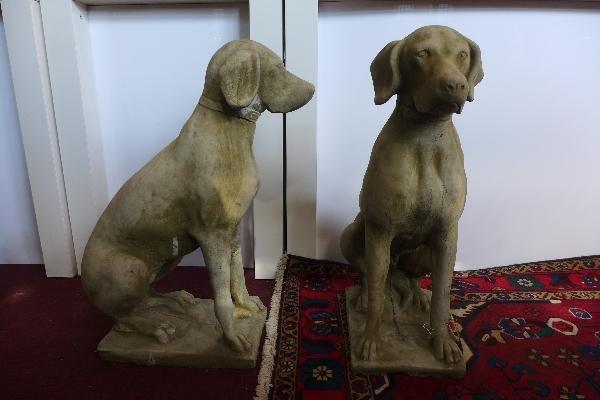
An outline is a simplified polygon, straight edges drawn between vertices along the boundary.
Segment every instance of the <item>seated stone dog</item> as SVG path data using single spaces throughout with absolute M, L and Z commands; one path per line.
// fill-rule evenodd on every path
M 229 348 L 242 353 L 250 348 L 249 340 L 235 328 L 234 308 L 256 311 L 265 307 L 258 301 L 253 301 L 246 290 L 240 248 L 239 224 L 257 192 L 258 178 L 252 147 L 256 120 L 265 109 L 277 113 L 290 112 L 304 106 L 313 96 L 314 86 L 287 71 L 279 57 L 263 45 L 249 40 L 236 40 L 225 45 L 214 54 L 207 68 L 204 89 L 199 103 L 177 137 L 125 183 L 111 201 L 96 225 L 86 247 L 82 264 L 82 279 L 85 290 L 97 308 L 116 319 L 116 328 L 122 331 L 140 333 L 151 336 L 162 343 L 170 342 L 175 336 L 176 326 L 158 317 L 155 308 L 160 307 L 182 312 L 197 299 L 184 291 L 162 294 L 153 290 L 153 284 L 170 272 L 184 256 L 200 246 L 206 262 L 214 295 L 215 313 Z
M 353 222 L 344 231 L 341 240 L 341 250 L 345 257 L 361 270 L 362 277 L 359 307 L 367 310 L 365 331 L 358 349 L 362 360 L 376 360 L 379 328 L 384 306 L 384 287 L 387 279 L 393 279 L 393 286 L 403 294 L 405 305 L 411 298 L 415 307 L 429 308 L 429 300 L 419 288 L 419 278 L 431 272 L 433 283 L 430 320 L 433 351 L 436 358 L 451 363 L 460 361 L 462 354 L 447 326 L 450 315 L 450 290 L 456 254 L 458 222 L 464 207 L 466 195 L 466 179 L 460 142 L 452 120 L 452 113 L 461 113 L 465 102 L 474 100 L 474 87 L 484 78 L 479 47 L 473 42 L 454 30 L 444 26 L 428 26 L 416 30 L 404 39 L 390 43 L 382 49 L 371 64 L 376 104 L 383 104 L 397 93 L 396 107 L 376 140 L 364 178 L 359 201 L 360 211 Z M 390 267 L 394 272 L 388 277 Z

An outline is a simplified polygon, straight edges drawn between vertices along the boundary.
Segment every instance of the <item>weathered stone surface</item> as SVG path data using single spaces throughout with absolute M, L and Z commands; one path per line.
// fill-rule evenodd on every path
M 377 137 L 364 178 L 359 201 L 360 212 L 342 234 L 340 244 L 343 256 L 361 271 L 362 281 L 359 309 L 366 311 L 366 322 L 360 331 L 355 330 L 353 347 L 358 346 L 358 357 L 374 366 L 383 362 L 380 358 L 390 354 L 386 343 L 381 341 L 381 321 L 386 312 L 383 304 L 385 286 L 388 281 L 405 304 L 417 309 L 430 310 L 429 321 L 432 328 L 431 351 L 436 358 L 449 364 L 460 363 L 462 352 L 447 327 L 450 316 L 450 289 L 457 248 L 458 222 L 465 204 L 467 184 L 462 151 L 458 134 L 452 121 L 453 114 L 462 112 L 465 102 L 474 100 L 474 88 L 483 78 L 481 53 L 477 44 L 451 28 L 440 26 L 427 26 L 418 29 L 403 39 L 390 42 L 377 55 L 371 65 L 375 104 L 383 104 L 397 95 L 395 109 Z M 419 286 L 419 279 L 428 273 L 432 276 L 433 288 L 431 300 L 425 298 Z M 420 372 L 421 364 L 414 365 Z
M 397 294 L 388 299 L 385 303 L 384 316 L 379 328 L 379 334 L 381 350 L 376 360 L 363 360 L 360 356 L 359 342 L 366 323 L 366 314 L 355 307 L 360 290 L 360 286 L 355 286 L 346 289 L 346 302 L 351 351 L 351 366 L 353 371 L 360 373 L 375 374 L 393 372 L 403 372 L 416 376 L 428 376 L 463 377 L 466 370 L 464 359 L 455 364 L 448 364 L 435 358 L 430 347 L 430 336 L 424 327 L 429 321 L 429 313 L 413 308 L 411 313 L 406 313 L 401 310 L 400 300 Z
M 142 363 L 155 362 L 170 363 L 177 359 L 184 363 L 225 366 L 228 359 L 233 367 L 244 364 L 249 351 L 256 352 L 256 336 L 262 329 L 264 319 L 254 317 L 242 323 L 234 319 L 234 310 L 262 316 L 266 308 L 248 293 L 243 272 L 240 230 L 240 223 L 258 190 L 259 178 L 252 150 L 256 121 L 264 110 L 279 113 L 292 112 L 307 103 L 313 96 L 314 86 L 286 70 L 281 59 L 268 48 L 254 41 L 242 39 L 227 43 L 214 54 L 207 67 L 203 91 L 197 104 L 178 135 L 120 188 L 100 217 L 86 245 L 81 266 L 83 288 L 98 309 L 116 320 L 114 331 L 100 347 L 104 358 L 127 354 Z M 163 294 L 153 291 L 154 284 L 172 271 L 184 256 L 201 247 L 216 302 L 203 315 L 201 324 L 189 325 L 175 317 L 197 301 L 184 291 Z M 225 346 L 204 348 L 216 339 L 213 321 L 218 321 Z M 118 347 L 122 353 L 108 352 L 108 344 Z M 146 339 L 129 341 L 126 336 L 138 337 L 145 334 Z M 208 355 L 201 360 L 194 355 L 209 350 Z M 232 355 L 232 350 L 244 355 L 238 359 Z M 246 323 L 259 325 L 243 328 Z M 181 343 L 191 346 L 186 351 Z
M 199 299 L 197 303 L 190 307 L 190 314 L 194 314 L 195 320 L 185 315 L 171 315 L 168 320 L 177 326 L 176 337 L 170 343 L 162 344 L 151 337 L 137 333 L 125 333 L 113 329 L 105 336 L 99 344 L 97 350 L 101 358 L 106 361 L 127 362 L 144 365 L 158 365 L 184 367 L 226 368 L 255 368 L 258 349 L 267 313 L 266 309 L 248 316 L 234 319 L 236 329 L 246 337 L 251 345 L 250 350 L 240 353 L 231 350 L 224 342 L 221 328 L 214 314 L 214 302 L 210 299 Z M 259 301 L 257 297 L 252 297 Z

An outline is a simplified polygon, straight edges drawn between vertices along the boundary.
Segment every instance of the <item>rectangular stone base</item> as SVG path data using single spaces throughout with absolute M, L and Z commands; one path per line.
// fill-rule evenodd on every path
M 346 302 L 351 351 L 351 367 L 354 372 L 370 374 L 375 374 L 393 372 L 402 372 L 415 376 L 426 376 L 463 377 L 466 371 L 464 359 L 453 365 L 449 365 L 436 359 L 431 350 L 429 336 L 422 324 L 429 322 L 429 313 L 411 309 L 412 315 L 407 316 L 394 309 L 394 304 L 387 298 L 381 325 L 381 340 L 378 346 L 377 359 L 366 361 L 361 359 L 358 352 L 358 345 L 366 323 L 365 319 L 366 315 L 357 310 L 355 306 L 360 287 L 356 286 L 346 289 Z
M 225 368 L 255 368 L 258 350 L 267 314 L 266 309 L 245 318 L 236 318 L 234 322 L 236 328 L 246 335 L 252 346 L 250 350 L 244 353 L 237 353 L 226 346 L 222 336 L 222 331 L 214 313 L 213 299 L 199 299 L 198 303 L 194 305 L 194 313 L 198 317 L 191 321 L 186 321 L 175 325 L 183 327 L 182 334 L 177 334 L 174 340 L 166 344 L 161 344 L 154 338 L 136 333 L 127 333 L 111 330 L 101 341 L 98 345 L 97 350 L 101 358 L 106 361 L 127 362 L 144 365 L 157 365 L 183 367 Z

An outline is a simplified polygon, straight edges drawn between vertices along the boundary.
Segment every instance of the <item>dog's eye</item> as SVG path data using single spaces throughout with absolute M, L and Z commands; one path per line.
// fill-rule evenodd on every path
M 425 49 L 416 53 L 416 56 L 420 58 L 424 58 L 430 55 L 429 50 Z
M 464 59 L 468 57 L 468 53 L 464 50 L 459 52 L 459 57 L 460 59 Z

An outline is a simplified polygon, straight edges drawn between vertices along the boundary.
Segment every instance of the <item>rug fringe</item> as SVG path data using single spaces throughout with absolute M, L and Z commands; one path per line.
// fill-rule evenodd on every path
M 283 282 L 285 269 L 289 258 L 287 253 L 284 253 L 279 260 L 276 271 L 275 285 L 271 302 L 269 317 L 266 323 L 266 336 L 263 348 L 263 355 L 260 370 L 258 376 L 258 383 L 256 389 L 256 394 L 253 400 L 267 400 L 271 387 L 271 381 L 273 372 L 278 328 L 279 313 Z

